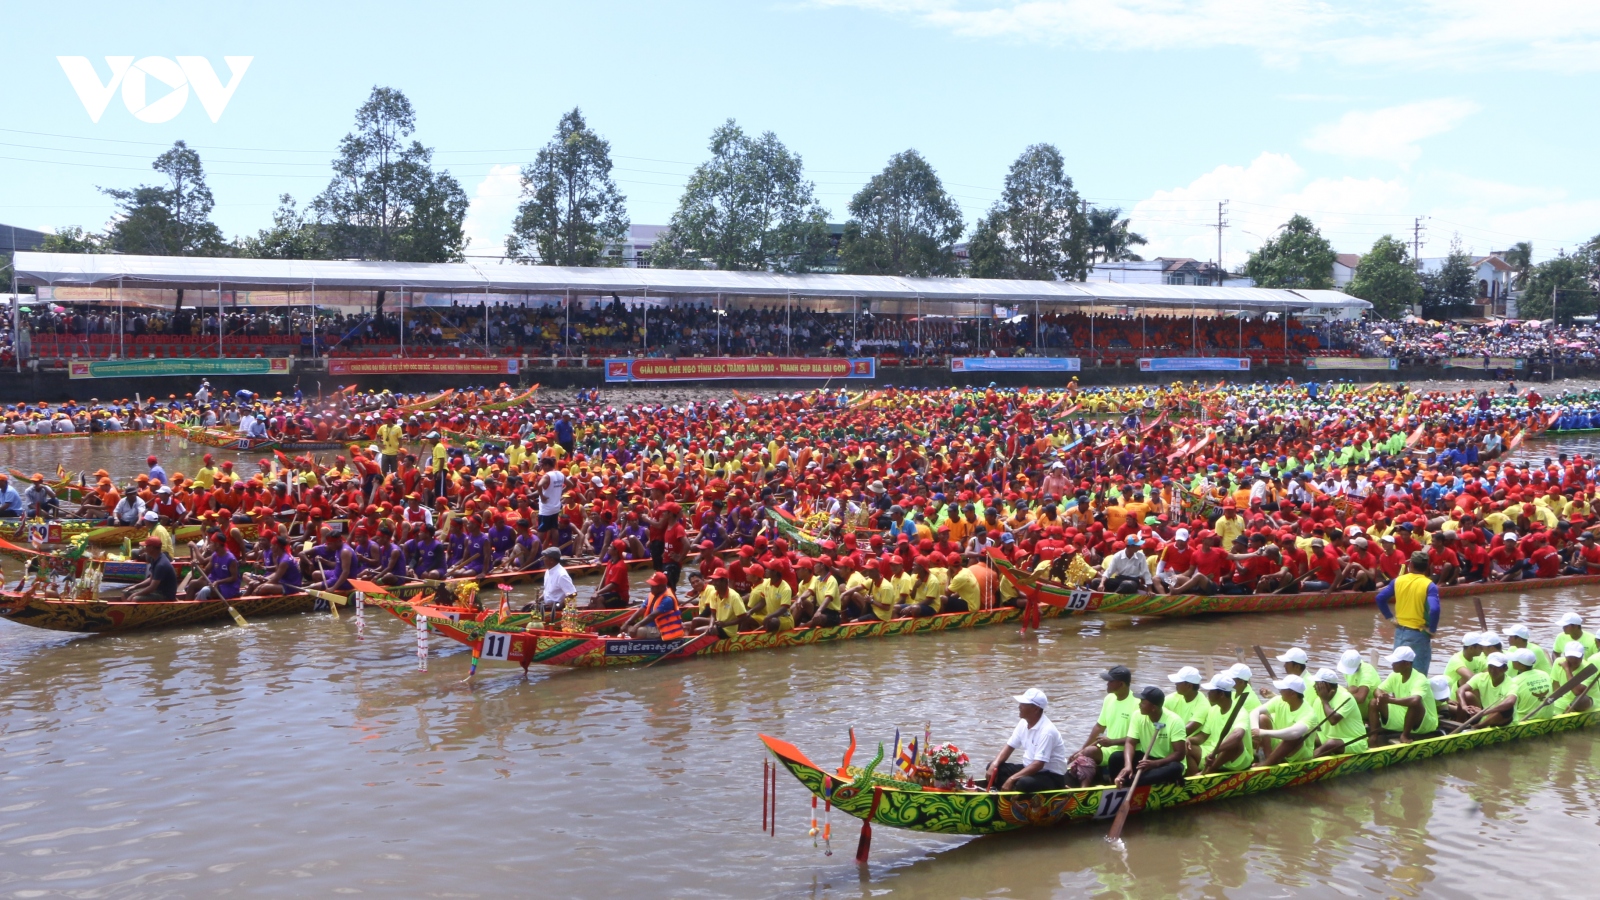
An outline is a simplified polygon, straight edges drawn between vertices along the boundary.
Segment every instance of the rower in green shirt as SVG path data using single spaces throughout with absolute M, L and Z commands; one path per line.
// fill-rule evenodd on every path
M 1535 653 L 1536 661 L 1535 668 L 1548 674 L 1551 670 L 1551 663 L 1547 651 L 1537 643 L 1532 642 L 1529 628 L 1524 624 L 1517 624 L 1506 628 L 1510 646 L 1506 651 L 1509 655 L 1511 649 L 1529 648 Z
M 1106 683 L 1106 693 L 1099 716 L 1083 746 L 1076 754 L 1088 758 L 1098 766 L 1103 764 L 1107 755 L 1103 748 L 1119 748 L 1124 744 L 1129 731 L 1132 717 L 1138 714 L 1138 699 L 1130 692 L 1131 672 L 1127 667 L 1118 665 L 1112 667 L 1100 676 Z
M 1536 658 L 1531 649 L 1519 648 L 1508 653 L 1512 666 L 1511 689 L 1495 706 L 1487 709 L 1480 721 L 1490 725 L 1518 724 L 1531 718 L 1543 719 L 1553 715 L 1553 708 L 1542 703 L 1553 689 L 1553 683 L 1549 675 L 1535 668 Z
M 1558 622 L 1561 632 L 1556 638 L 1552 648 L 1553 655 L 1558 656 L 1562 655 L 1568 642 L 1578 641 L 1584 648 L 1584 657 L 1600 652 L 1600 646 L 1597 645 L 1595 636 L 1584 631 L 1582 618 L 1576 612 L 1567 612 L 1561 616 Z
M 1459 696 L 1460 688 L 1477 672 L 1473 662 L 1478 659 L 1481 650 L 1479 643 L 1481 635 L 1477 632 L 1469 632 L 1464 635 L 1462 649 L 1451 656 L 1445 666 L 1445 676 L 1450 684 L 1452 696 Z
M 1256 741 L 1269 740 L 1277 742 L 1265 758 L 1262 765 L 1271 766 L 1283 762 L 1311 759 L 1317 743 L 1316 730 L 1323 718 L 1319 708 L 1306 701 L 1306 684 L 1301 676 L 1292 674 L 1271 683 L 1280 693 L 1261 708 L 1252 737 Z
M 1512 686 L 1508 671 L 1509 662 L 1505 654 L 1497 652 L 1488 655 L 1486 661 L 1486 671 L 1473 676 L 1463 687 L 1459 693 L 1460 703 L 1471 714 L 1494 707 L 1510 692 Z
M 1173 683 L 1173 693 L 1166 696 L 1164 706 L 1166 710 L 1175 714 L 1182 720 L 1185 726 L 1181 733 L 1187 735 L 1191 733 L 1207 719 L 1210 705 L 1200 690 L 1202 679 L 1198 670 L 1191 666 L 1184 666 L 1177 672 L 1166 677 Z
M 1343 685 L 1344 679 L 1335 671 L 1321 667 L 1312 679 L 1314 698 L 1307 698 L 1321 715 L 1324 722 L 1318 733 L 1319 743 L 1313 754 L 1320 757 L 1362 752 L 1368 749 L 1366 722 L 1356 698 Z
M 1582 645 L 1576 640 L 1566 646 L 1565 651 L 1551 673 L 1553 686 L 1559 686 L 1576 677 L 1587 662 L 1582 655 L 1583 651 Z M 1551 706 L 1555 715 L 1584 711 L 1592 706 L 1592 700 L 1588 695 L 1587 686 L 1581 682 L 1573 690 L 1555 700 Z M 1588 659 L 1600 659 L 1600 653 Z
M 1187 753 L 1188 740 L 1184 730 L 1185 724 L 1176 713 L 1165 709 L 1165 694 L 1158 687 L 1150 686 L 1139 691 L 1139 707 L 1131 722 L 1122 750 L 1112 754 L 1108 762 L 1108 770 L 1114 773 L 1115 785 L 1129 786 L 1136 771 L 1141 772 L 1140 783 L 1153 785 L 1181 781 L 1184 776 L 1184 763 Z
M 1235 772 L 1250 768 L 1255 765 L 1254 747 L 1246 711 L 1241 709 L 1230 726 L 1228 721 L 1236 704 L 1242 702 L 1235 690 L 1236 682 L 1226 673 L 1216 676 L 1200 686 L 1210 706 L 1205 724 L 1191 736 L 1192 742 L 1199 742 L 1199 752 L 1192 755 L 1191 768 L 1209 775 L 1218 771 Z M 1224 726 L 1228 726 L 1228 734 L 1222 735 Z
M 1335 668 L 1338 673 L 1343 676 L 1349 692 L 1356 700 L 1359 706 L 1362 723 L 1369 721 L 1367 713 L 1370 703 L 1382 680 L 1376 668 L 1371 664 L 1363 660 L 1361 653 L 1354 649 L 1346 649 L 1342 654 Z
M 1437 712 L 1431 685 L 1426 675 L 1413 669 L 1416 652 L 1409 646 L 1402 645 L 1395 648 L 1385 659 L 1391 666 L 1392 672 L 1379 687 L 1374 700 L 1369 706 L 1369 733 L 1385 732 L 1396 735 L 1400 743 L 1408 743 L 1420 736 L 1430 735 L 1438 730 Z

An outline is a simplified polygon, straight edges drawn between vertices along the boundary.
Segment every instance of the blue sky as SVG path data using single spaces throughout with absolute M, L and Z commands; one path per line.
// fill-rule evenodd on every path
M 1600 61 L 1600 4 L 1570 0 L 1315 3 L 1304 0 L 842 0 L 430 4 L 285 2 L 239 11 L 185 4 L 12 4 L 7 14 L 11 42 L 0 146 L 0 221 L 28 227 L 104 226 L 112 208 L 95 186 L 128 187 L 154 178 L 147 162 L 177 138 L 200 148 L 217 202 L 215 218 L 229 236 L 265 227 L 280 192 L 305 202 L 325 186 L 333 150 L 373 84 L 403 89 L 418 110 L 419 136 L 473 197 L 470 255 L 498 256 L 517 199 L 517 168 L 549 139 L 560 113 L 577 105 L 610 142 L 633 222 L 664 224 L 713 127 L 731 116 L 750 131 L 772 130 L 803 158 L 823 203 L 842 221 L 850 195 L 895 152 L 914 147 L 930 160 L 973 222 L 996 198 L 1008 165 L 1028 143 L 1057 144 L 1081 192 L 1097 204 L 1122 206 L 1151 241 L 1145 255 L 1216 257 L 1216 201 L 1230 200 L 1223 260 L 1232 267 L 1296 210 L 1314 218 L 1340 251 L 1362 252 L 1383 232 L 1409 235 L 1413 216 L 1427 216 L 1424 256 L 1444 254 L 1454 236 L 1479 253 L 1527 238 L 1542 258 L 1600 232 L 1600 183 L 1592 176 Z M 57 57 L 87 56 L 102 83 L 112 75 L 105 57 L 134 57 L 147 85 L 145 118 L 160 118 L 162 58 L 204 57 L 225 86 L 229 56 L 252 58 L 215 123 L 195 90 L 169 122 L 140 121 L 120 88 L 93 122 Z

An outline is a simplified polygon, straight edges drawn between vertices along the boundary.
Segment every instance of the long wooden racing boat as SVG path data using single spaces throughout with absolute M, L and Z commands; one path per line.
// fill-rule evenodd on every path
M 622 666 L 757 650 L 765 650 L 867 638 L 883 638 L 998 625 L 1017 620 L 1024 611 L 1015 607 L 1000 607 L 974 612 L 941 614 L 928 617 L 890 619 L 886 621 L 845 623 L 837 626 L 807 627 L 773 633 L 764 631 L 742 632 L 731 638 L 706 635 L 673 641 L 641 640 L 593 633 L 531 627 L 512 619 L 454 623 L 458 634 L 450 636 L 473 648 L 481 658 L 516 663 L 526 668 L 533 664 L 570 667 Z M 1040 607 L 1041 618 L 1054 618 L 1068 613 L 1062 607 Z M 417 607 L 414 613 L 435 619 L 428 607 Z
M 1026 613 L 1023 608 L 1003 606 L 985 610 L 826 627 L 803 627 L 781 632 L 741 632 L 732 638 L 696 637 L 669 642 L 631 639 L 588 632 L 577 632 L 532 626 L 525 620 L 458 622 L 456 638 L 487 658 L 529 666 L 533 664 L 574 667 L 621 666 L 757 650 L 775 649 L 863 638 L 883 638 L 999 625 L 1019 620 Z M 1203 596 L 1199 595 L 1132 595 L 1104 593 L 1027 580 L 1018 570 L 997 559 L 1002 575 L 1012 580 L 1040 619 L 1091 613 L 1113 613 L 1144 616 L 1178 616 L 1299 611 L 1364 605 L 1374 602 L 1375 592 Z M 1462 597 L 1600 583 L 1600 575 L 1582 575 L 1504 583 L 1481 583 L 1440 587 L 1442 596 Z M 490 635 L 507 635 L 509 640 L 492 639 L 491 652 L 484 650 Z M 430 615 L 425 608 L 417 607 L 415 614 Z
M 67 433 L 20 434 L 0 434 L 0 443 L 16 441 L 24 441 L 121 436 L 134 435 L 143 435 L 159 433 L 159 429 L 128 429 L 119 431 L 78 431 Z
M 185 424 L 163 419 L 157 419 L 164 433 L 176 435 L 192 443 L 223 449 L 249 452 L 254 451 L 275 449 L 283 446 L 278 440 L 270 438 L 255 438 L 242 436 L 220 428 L 210 428 Z
M 941 790 L 891 778 L 875 771 L 885 755 L 881 744 L 875 758 L 865 767 L 849 767 L 849 753 L 840 769 L 829 771 L 817 765 L 791 744 L 763 734 L 760 738 L 780 766 L 790 772 L 811 792 L 847 814 L 876 824 L 925 832 L 978 835 L 1112 818 L 1125 803 L 1131 813 L 1149 812 L 1262 793 L 1534 737 L 1591 727 L 1600 721 L 1600 711 L 1590 710 L 1502 727 L 1478 729 L 1345 755 L 1252 768 L 1241 772 L 1188 777 L 1177 783 L 1138 787 L 1132 792 L 1111 786 L 1057 790 L 1028 794 L 974 790 Z
M 529 402 L 541 386 L 537 383 L 527 390 L 507 400 L 484 404 L 476 408 L 483 410 L 500 411 L 511 409 Z
M 1046 608 L 1057 607 L 1076 614 L 1113 613 L 1126 615 L 1172 617 L 1202 615 L 1301 611 L 1371 605 L 1375 602 L 1376 591 L 1344 591 L 1283 594 L 1217 595 L 1173 594 L 1122 594 L 1101 592 L 1067 586 L 1033 578 L 997 556 L 993 562 L 1001 576 L 1011 583 L 1021 595 Z M 1571 575 L 1544 579 L 1529 579 L 1507 582 L 1478 582 L 1439 586 L 1440 597 L 1474 597 L 1600 583 L 1600 575 Z
M 89 600 L 41 596 L 24 592 L 0 590 L 0 617 L 17 623 L 55 631 L 87 633 L 114 633 L 194 625 L 231 618 L 234 610 L 248 620 L 257 617 L 309 612 L 328 609 L 326 600 L 304 594 L 284 596 L 243 596 L 230 600 L 129 601 L 96 599 Z

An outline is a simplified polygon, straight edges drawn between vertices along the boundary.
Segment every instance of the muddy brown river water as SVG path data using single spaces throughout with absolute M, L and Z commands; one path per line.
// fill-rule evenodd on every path
M 1098 709 L 1101 669 L 1118 662 L 1133 667 L 1137 683 L 1159 683 L 1180 665 L 1231 665 L 1238 647 L 1303 645 L 1316 663 L 1330 664 L 1343 647 L 1386 645 L 1388 634 L 1369 609 L 1176 621 L 1058 620 L 1027 637 L 1012 628 L 783 650 L 620 671 L 534 671 L 486 663 L 469 687 L 467 653 L 436 639 L 426 673 L 417 671 L 414 634 L 387 617 L 309 615 L 121 637 L 74 637 L 0 622 L 0 894 L 16 897 L 374 896 L 393 897 L 1381 897 L 1588 896 L 1600 874 L 1600 745 L 1585 731 L 1242 800 L 1130 820 L 1125 855 L 1104 842 L 1098 826 L 972 839 L 876 829 L 870 865 L 852 863 L 858 823 L 836 815 L 832 857 L 811 845 L 807 796 L 793 780 L 779 781 L 776 838 L 760 834 L 760 732 L 779 734 L 823 762 L 838 759 L 853 725 L 867 752 L 900 729 L 958 743 L 980 764 L 998 749 L 1016 719 L 1010 695 L 1038 685 L 1052 696 L 1051 715 L 1075 747 Z M 193 470 L 199 451 L 145 436 L 0 446 L 6 463 L 28 470 L 104 466 L 120 474 L 138 471 L 152 448 L 170 469 Z M 1486 597 L 1491 625 L 1527 622 L 1548 646 L 1558 613 L 1575 608 L 1600 621 L 1600 592 L 1587 588 Z M 1440 645 L 1453 650 L 1476 624 L 1470 603 L 1446 601 Z

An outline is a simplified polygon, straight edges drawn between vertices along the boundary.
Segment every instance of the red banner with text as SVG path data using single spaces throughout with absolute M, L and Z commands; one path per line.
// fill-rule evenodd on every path
M 340 376 L 411 374 L 515 375 L 519 373 L 521 360 L 514 358 L 439 358 L 417 359 L 387 358 L 332 358 L 328 360 L 329 374 Z

